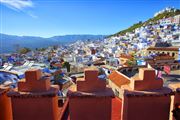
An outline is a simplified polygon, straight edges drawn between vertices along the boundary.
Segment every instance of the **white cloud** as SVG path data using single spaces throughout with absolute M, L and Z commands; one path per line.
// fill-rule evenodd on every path
M 38 16 L 36 16 L 32 11 L 28 11 L 24 9 L 26 8 L 30 8 L 34 7 L 33 2 L 30 0 L 0 0 L 0 3 L 5 5 L 11 9 L 17 11 L 19 11 L 20 13 L 20 11 L 32 17 L 33 18 L 38 18 Z
M 33 4 L 31 0 L 0 0 L 0 4 L 1 3 L 7 6 L 12 9 L 19 10 L 23 10 L 25 8 L 33 7 Z

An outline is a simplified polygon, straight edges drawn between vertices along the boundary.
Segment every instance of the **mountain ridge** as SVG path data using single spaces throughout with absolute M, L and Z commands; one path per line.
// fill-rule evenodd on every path
M 9 35 L 2 33 L 0 33 L 0 53 L 6 53 L 15 52 L 15 45 L 19 45 L 21 47 L 27 47 L 31 49 L 46 47 L 54 45 L 58 45 L 67 44 L 74 42 L 78 40 L 89 40 L 87 39 L 93 40 L 102 39 L 106 36 L 104 35 L 89 35 L 91 34 L 83 35 L 65 35 L 55 36 L 47 38 L 31 36 L 25 36 Z

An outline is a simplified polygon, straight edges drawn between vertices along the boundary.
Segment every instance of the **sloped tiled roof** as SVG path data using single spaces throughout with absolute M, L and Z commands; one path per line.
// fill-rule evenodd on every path
M 119 87 L 121 87 L 121 85 L 128 84 L 130 82 L 130 78 L 129 78 L 121 73 L 117 71 L 114 71 L 108 76 L 109 80 L 110 80 Z
M 121 53 L 120 58 L 132 59 L 134 57 L 132 55 L 128 54 L 122 54 Z

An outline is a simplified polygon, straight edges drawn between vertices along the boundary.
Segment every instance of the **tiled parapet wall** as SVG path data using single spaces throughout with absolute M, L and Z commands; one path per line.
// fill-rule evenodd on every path
M 162 88 L 162 89 L 150 91 L 136 91 L 124 90 L 123 104 L 122 111 L 122 120 L 169 120 L 169 112 L 171 100 L 172 90 L 168 88 Z
M 58 120 L 59 118 L 58 98 L 57 94 L 59 89 L 58 86 L 52 86 L 51 87 L 49 78 L 43 77 L 40 70 L 32 69 L 34 70 L 29 70 L 25 72 L 25 80 L 18 83 L 18 88 L 17 90 L 13 90 L 9 92 L 8 91 L 8 96 L 11 97 L 12 104 L 13 118 L 15 120 Z
M 0 85 L 0 120 L 12 120 L 12 112 L 11 103 L 11 99 L 7 97 L 7 93 L 9 90 L 9 88 L 5 87 L 1 87 Z
M 137 76 L 133 77 L 129 85 L 131 86 L 129 87 L 133 90 L 141 90 L 139 91 L 143 90 L 141 91 L 146 90 L 152 90 L 161 89 L 163 86 L 163 80 L 159 78 L 157 78 L 155 74 L 155 70 L 151 68 L 140 68 L 139 71 L 139 76 Z

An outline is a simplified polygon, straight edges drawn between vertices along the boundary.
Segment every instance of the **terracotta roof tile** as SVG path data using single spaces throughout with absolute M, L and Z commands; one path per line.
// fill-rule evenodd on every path
M 177 47 L 150 47 L 146 50 L 154 50 L 167 51 L 179 51 L 179 48 Z
M 129 78 L 126 76 L 117 71 L 113 71 L 108 77 L 113 83 L 120 87 L 122 86 L 120 85 L 128 84 L 130 82 L 130 78 Z
M 134 57 L 132 55 L 128 54 L 122 54 L 121 53 L 120 58 L 132 59 Z

